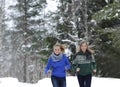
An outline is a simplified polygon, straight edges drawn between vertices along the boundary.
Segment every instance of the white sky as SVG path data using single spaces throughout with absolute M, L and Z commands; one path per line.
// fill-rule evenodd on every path
M 57 4 L 57 1 L 59 0 L 47 0 L 47 4 L 48 4 L 46 9 L 45 12 L 51 11 L 52 12 L 56 11 L 57 9 L 58 2 Z
M 7 86 L 12 87 L 52 87 L 51 81 L 50 78 L 45 78 L 41 80 L 37 81 L 39 82 L 35 84 L 25 83 L 23 83 L 19 82 L 16 78 L 8 77 L 4 78 L 0 78 L 0 87 L 9 87 Z M 120 79 L 110 78 L 103 78 L 93 77 L 92 80 L 92 87 L 120 87 Z M 67 80 L 67 87 L 79 87 L 78 83 L 77 78 L 76 76 L 68 76 L 66 80 Z

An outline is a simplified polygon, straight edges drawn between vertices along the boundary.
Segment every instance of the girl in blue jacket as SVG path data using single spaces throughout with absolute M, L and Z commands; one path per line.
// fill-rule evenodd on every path
M 53 47 L 53 52 L 48 59 L 48 61 L 44 70 L 44 71 L 45 74 L 49 73 L 49 69 L 51 68 L 52 69 L 51 76 L 51 80 L 53 87 L 66 87 L 66 70 L 70 69 L 70 64 L 67 57 L 66 56 L 66 55 L 61 52 L 61 45 L 59 44 L 55 44 Z

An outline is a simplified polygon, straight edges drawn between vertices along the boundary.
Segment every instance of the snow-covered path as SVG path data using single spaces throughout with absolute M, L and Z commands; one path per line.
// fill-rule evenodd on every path
M 37 81 L 39 82 L 35 84 L 25 83 L 19 82 L 18 79 L 10 77 L 5 77 L 7 78 L 0 78 L 0 87 L 52 87 L 51 81 L 50 78 L 45 78 L 41 80 Z M 120 87 L 120 79 L 110 78 L 103 78 L 93 77 L 92 80 L 92 87 Z M 79 87 L 78 84 L 77 78 L 73 76 L 69 76 L 68 78 L 67 76 L 67 87 Z

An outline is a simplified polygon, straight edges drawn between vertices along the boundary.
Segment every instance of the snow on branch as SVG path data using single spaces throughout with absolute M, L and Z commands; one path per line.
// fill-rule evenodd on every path
M 70 44 L 75 44 L 75 42 L 67 39 L 63 39 L 65 40 L 62 40 L 62 42 Z

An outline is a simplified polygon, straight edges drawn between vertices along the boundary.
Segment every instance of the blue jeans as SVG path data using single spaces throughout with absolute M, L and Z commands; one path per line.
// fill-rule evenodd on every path
M 51 79 L 53 87 L 66 87 L 66 77 L 61 77 L 51 76 Z
M 79 84 L 80 87 L 91 87 L 91 84 L 92 74 L 89 74 L 84 76 L 80 75 L 77 75 L 77 77 Z

